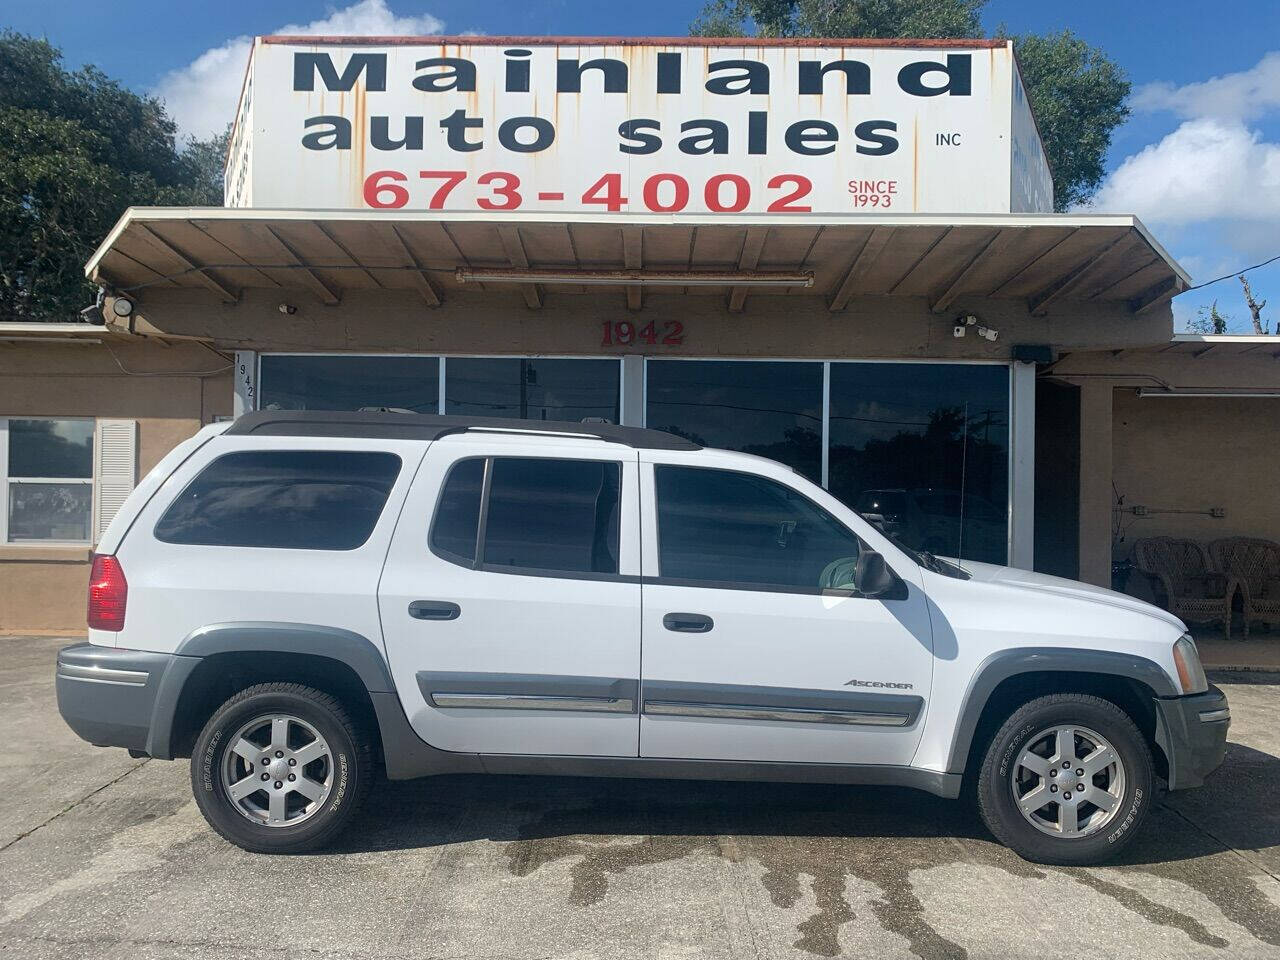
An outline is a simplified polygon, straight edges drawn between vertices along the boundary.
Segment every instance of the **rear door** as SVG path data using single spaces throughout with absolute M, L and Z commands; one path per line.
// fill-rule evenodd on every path
M 752 761 L 907 765 L 918 746 L 931 685 L 933 661 L 930 619 L 917 568 L 873 532 L 865 530 L 900 578 L 898 589 L 884 598 L 863 597 L 851 588 L 853 568 L 868 542 L 853 531 L 854 516 L 826 493 L 781 466 L 761 461 L 756 472 L 744 471 L 742 459 L 642 452 L 645 576 L 641 756 Z
M 412 726 L 425 741 L 440 749 L 480 753 L 627 756 L 638 755 L 637 703 L 640 660 L 638 465 L 634 450 L 600 442 L 473 433 L 444 438 L 431 445 L 411 489 L 395 533 L 378 593 L 387 653 L 399 694 Z

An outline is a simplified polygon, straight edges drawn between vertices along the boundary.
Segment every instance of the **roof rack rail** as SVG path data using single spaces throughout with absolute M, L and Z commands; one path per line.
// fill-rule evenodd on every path
M 258 411 L 243 415 L 233 422 L 226 435 L 310 436 L 424 440 L 435 440 L 448 435 L 476 431 L 595 439 L 625 445 L 636 449 L 697 450 L 702 446 L 688 439 L 662 431 L 597 422 L 579 422 L 452 416 L 372 411 Z

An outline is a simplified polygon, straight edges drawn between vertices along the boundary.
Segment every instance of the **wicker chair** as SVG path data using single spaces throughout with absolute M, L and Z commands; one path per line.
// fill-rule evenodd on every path
M 1250 621 L 1256 620 L 1271 624 L 1280 623 L 1280 544 L 1264 539 L 1241 537 L 1219 539 L 1210 544 L 1209 550 L 1216 567 L 1239 582 L 1243 600 L 1244 636 L 1248 638 Z
M 1186 622 L 1220 622 L 1228 639 L 1230 639 L 1232 603 L 1237 586 L 1234 577 L 1214 571 L 1204 548 L 1196 541 L 1163 537 L 1139 539 L 1133 546 L 1136 567 L 1151 580 L 1157 597 L 1162 598 L 1164 607 Z

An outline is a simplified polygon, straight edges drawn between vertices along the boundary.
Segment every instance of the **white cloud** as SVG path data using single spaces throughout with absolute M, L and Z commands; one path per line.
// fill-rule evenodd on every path
M 1255 66 L 1248 70 L 1214 77 L 1204 81 L 1179 86 L 1166 82 L 1151 83 L 1139 87 L 1131 97 L 1130 106 L 1137 111 L 1149 112 L 1168 111 L 1186 119 L 1213 117 L 1223 119 L 1257 119 L 1280 108 L 1280 50 L 1265 55 Z
M 172 71 L 161 78 L 152 92 L 165 102 L 169 114 L 177 122 L 180 140 L 190 136 L 204 138 L 223 131 L 234 115 L 252 42 L 250 36 L 238 36 L 206 51 L 185 67 Z M 304 24 L 286 24 L 271 32 L 286 35 L 346 35 L 353 36 L 438 34 L 443 28 L 443 22 L 430 14 L 402 17 L 394 14 L 383 0 L 360 0 L 350 6 L 332 11 L 327 17 Z
M 1280 217 L 1280 144 L 1268 142 L 1240 120 L 1228 117 L 1187 120 L 1163 139 L 1126 158 L 1108 178 L 1091 205 L 1094 210 L 1133 213 L 1152 226 L 1184 227 L 1211 221 L 1238 221 L 1249 238 L 1254 238 L 1258 224 L 1268 223 L 1270 237 L 1276 236 L 1274 224 Z

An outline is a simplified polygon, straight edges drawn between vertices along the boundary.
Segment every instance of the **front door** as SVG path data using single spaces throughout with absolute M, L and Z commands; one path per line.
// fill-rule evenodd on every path
M 483 753 L 636 756 L 639 748 L 637 706 L 640 651 L 640 607 L 637 461 L 634 451 L 602 453 L 599 444 L 474 433 L 443 438 L 430 446 L 401 514 L 379 589 L 379 604 L 389 662 L 399 695 L 413 728 L 426 741 L 439 749 Z
M 695 464 L 691 461 L 642 464 L 645 563 L 641 743 L 641 756 L 722 760 L 907 765 L 919 742 L 932 674 L 931 630 L 917 570 L 898 561 L 899 586 L 886 598 L 867 598 L 850 589 L 857 554 L 869 547 L 834 513 L 847 512 L 827 495 L 779 465 L 760 464 L 761 475 Z M 680 460 L 679 454 L 663 454 L 664 461 Z

